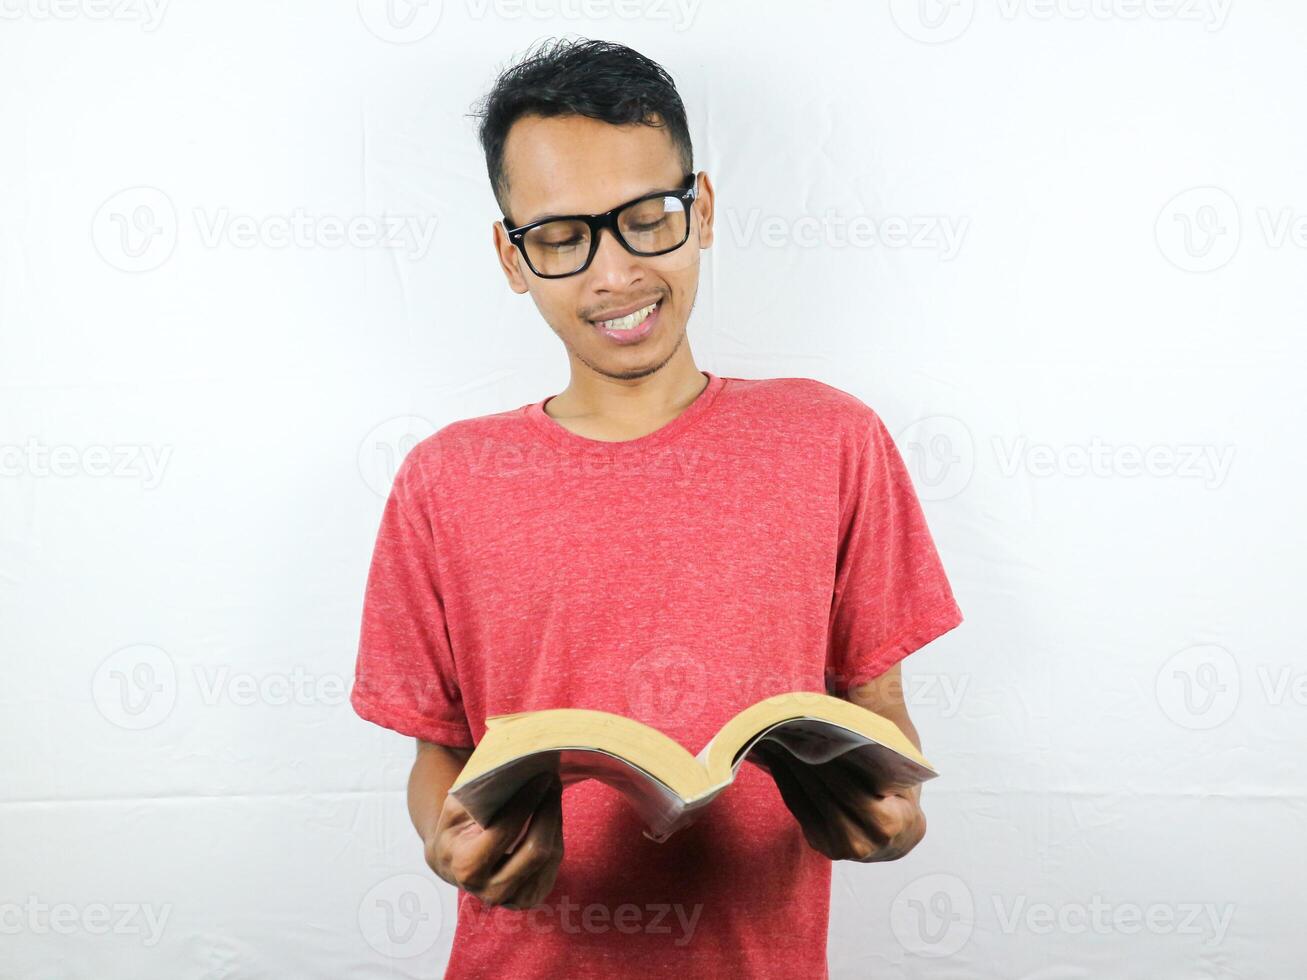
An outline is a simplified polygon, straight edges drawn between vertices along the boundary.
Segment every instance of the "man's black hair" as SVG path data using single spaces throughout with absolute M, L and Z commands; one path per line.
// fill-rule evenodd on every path
M 683 103 L 670 76 L 661 66 L 632 49 L 616 42 L 585 39 L 546 39 L 535 53 L 528 50 L 521 60 L 501 72 L 488 94 L 476 106 L 473 115 L 481 118 L 479 138 L 483 148 L 492 189 L 502 213 L 507 214 L 508 182 L 503 163 L 506 140 L 512 124 L 525 115 L 549 116 L 580 115 L 616 125 L 636 123 L 667 128 L 685 174 L 693 172 L 693 150 Z

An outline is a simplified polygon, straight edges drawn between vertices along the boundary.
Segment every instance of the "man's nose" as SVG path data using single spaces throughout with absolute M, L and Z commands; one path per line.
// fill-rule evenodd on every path
M 611 227 L 606 227 L 600 230 L 596 253 L 589 269 L 592 278 L 602 281 L 614 281 L 623 284 L 630 281 L 638 264 L 638 258 L 624 248 Z

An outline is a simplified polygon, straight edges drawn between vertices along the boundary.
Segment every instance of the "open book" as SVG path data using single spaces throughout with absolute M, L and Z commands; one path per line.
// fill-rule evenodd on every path
M 752 705 L 731 718 L 696 756 L 657 729 L 621 715 L 586 709 L 562 708 L 487 717 L 487 730 L 449 791 L 482 827 L 529 780 L 543 771 L 558 773 L 564 785 L 593 777 L 619 790 L 646 824 L 645 836 L 660 842 L 694 821 L 696 814 L 729 785 L 746 757 L 766 769 L 766 763 L 749 752 L 762 740 L 774 741 L 806 764 L 821 764 L 844 754 L 878 780 L 913 785 L 939 775 L 893 722 L 850 702 L 824 694 L 800 691 L 776 695 Z

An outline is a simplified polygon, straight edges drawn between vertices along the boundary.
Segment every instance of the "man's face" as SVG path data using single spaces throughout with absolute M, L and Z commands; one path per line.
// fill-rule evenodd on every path
M 699 250 L 712 245 L 712 189 L 706 174 L 699 175 L 688 240 L 678 249 L 660 256 L 644 257 L 628 253 L 606 228 L 601 234 L 597 251 L 588 269 L 565 278 L 545 279 L 534 274 L 497 221 L 494 234 L 499 259 L 514 292 L 529 292 L 542 316 L 564 343 L 571 356 L 603 376 L 628 379 L 642 377 L 661 368 L 681 346 L 699 282 Z M 616 126 L 578 115 L 547 118 L 528 116 L 518 120 L 508 133 L 504 161 L 509 185 L 508 214 L 518 226 L 550 215 L 599 214 L 647 193 L 679 188 L 685 175 L 666 129 L 642 125 Z M 629 331 L 609 331 L 595 323 L 658 303 L 650 320 Z

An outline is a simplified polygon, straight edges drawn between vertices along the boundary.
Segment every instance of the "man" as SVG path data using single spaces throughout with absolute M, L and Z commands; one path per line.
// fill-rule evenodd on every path
M 766 746 L 691 826 L 656 844 L 616 789 L 592 779 L 561 789 L 556 776 L 526 786 L 485 829 L 445 794 L 493 715 L 558 707 L 610 710 L 655 726 L 695 753 L 730 716 L 764 697 L 792 690 L 830 691 L 889 717 L 917 742 L 901 693 L 899 662 L 962 620 L 901 459 L 877 413 L 853 396 L 816 380 L 728 378 L 697 368 L 685 332 L 698 288 L 699 253 L 713 243 L 714 189 L 706 173 L 695 173 L 683 104 L 662 68 L 620 44 L 565 41 L 547 46 L 501 75 L 483 105 L 481 133 L 492 187 L 504 218 L 494 226 L 495 251 L 511 289 L 528 295 L 567 349 L 572 377 L 564 392 L 512 410 L 451 423 L 417 446 L 402 463 L 384 512 L 367 586 L 353 706 L 362 717 L 419 740 L 407 799 L 431 869 L 461 891 L 448 977 L 825 977 L 831 860 L 884 861 L 907 854 L 926 830 L 917 788 L 866 785 L 840 760 L 812 768 Z

